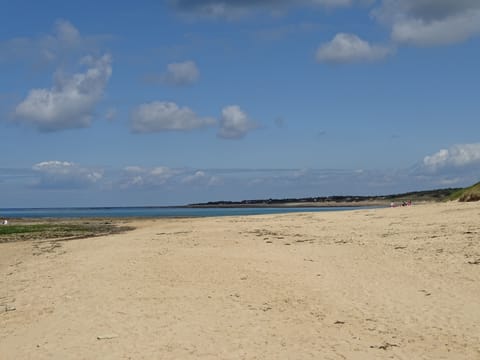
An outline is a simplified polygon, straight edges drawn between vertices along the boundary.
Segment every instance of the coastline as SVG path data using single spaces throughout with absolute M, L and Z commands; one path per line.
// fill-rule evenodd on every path
M 221 204 L 210 205 L 208 204 L 190 205 L 186 205 L 185 208 L 327 208 L 344 207 L 361 208 L 366 207 L 389 206 L 390 201 L 377 200 L 373 201 L 366 200 L 364 201 L 337 201 L 315 202 L 295 202 L 273 203 L 243 203 Z
M 5 359 L 157 358 L 172 359 L 220 358 L 224 359 L 255 358 L 273 359 L 286 358 L 316 359 L 320 358 L 377 359 L 397 358 L 450 359 L 477 359 L 480 355 L 480 312 L 477 305 L 480 297 L 480 226 L 478 222 L 480 203 L 451 202 L 389 209 L 367 209 L 344 212 L 314 212 L 251 216 L 174 219 L 121 219 L 124 225 L 135 227 L 131 232 L 67 241 L 39 240 L 0 244 L 0 352 Z
M 314 206 L 311 204 L 302 205 L 295 202 L 276 206 L 256 204 L 252 205 L 198 206 L 142 207 L 120 207 L 80 208 L 40 208 L 30 209 L 26 208 L 12 209 L 4 209 L 0 215 L 0 219 L 4 218 L 9 220 L 20 219 L 26 220 L 31 219 L 46 219 L 64 221 L 67 219 L 93 219 L 91 221 L 120 219 L 149 218 L 153 219 L 160 218 L 189 218 L 204 217 L 227 216 L 245 216 L 252 215 L 275 214 L 306 211 L 311 212 L 318 211 L 349 210 L 357 208 L 377 207 L 386 205 L 352 203 L 346 204 L 348 206 Z

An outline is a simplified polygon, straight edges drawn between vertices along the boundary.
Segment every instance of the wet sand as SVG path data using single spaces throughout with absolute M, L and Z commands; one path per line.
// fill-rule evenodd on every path
M 0 244 L 0 354 L 2 359 L 480 359 L 480 203 L 452 203 L 408 207 L 330 212 L 214 218 L 137 220 L 130 222 L 137 229 L 130 232 L 65 242 L 39 240 Z

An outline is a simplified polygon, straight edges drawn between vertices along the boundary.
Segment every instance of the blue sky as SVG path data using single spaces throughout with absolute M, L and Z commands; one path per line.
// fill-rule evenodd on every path
M 480 2 L 476 0 L 250 0 L 82 1 L 1 1 L 0 26 L 0 207 L 168 205 L 207 201 L 356 194 L 368 195 L 470 185 L 480 179 L 480 69 Z

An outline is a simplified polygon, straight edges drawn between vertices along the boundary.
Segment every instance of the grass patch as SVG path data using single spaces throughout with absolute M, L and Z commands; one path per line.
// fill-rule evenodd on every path
M 104 223 L 97 221 L 92 222 L 78 223 L 77 222 L 47 223 L 21 224 L 0 225 L 0 243 L 29 240 L 48 239 L 59 239 L 66 240 L 105 235 L 131 230 L 131 227 L 121 226 L 108 222 Z
M 20 234 L 38 232 L 46 231 L 59 230 L 59 227 L 54 225 L 40 224 L 35 224 L 31 225 L 16 225 L 0 226 L 0 235 Z M 62 228 L 63 230 L 67 227 L 63 226 Z
M 463 189 L 457 191 L 452 194 L 450 198 L 452 200 L 458 200 L 462 202 L 480 201 L 480 182 L 478 182 L 470 187 Z

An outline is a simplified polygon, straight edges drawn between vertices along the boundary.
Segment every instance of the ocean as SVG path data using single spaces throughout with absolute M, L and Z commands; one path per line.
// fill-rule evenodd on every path
M 342 211 L 358 209 L 360 207 L 272 207 L 250 208 L 243 207 L 239 208 L 199 208 L 177 207 L 83 207 L 79 208 L 0 208 L 0 219 L 17 218 L 78 218 L 101 217 L 109 218 L 114 217 L 124 218 L 133 217 L 206 217 L 227 216 L 250 215 L 277 214 L 303 212 Z

